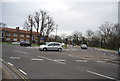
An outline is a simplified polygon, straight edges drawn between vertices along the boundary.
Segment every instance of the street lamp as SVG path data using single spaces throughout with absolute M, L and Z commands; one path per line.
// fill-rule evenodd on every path
M 55 39 L 57 42 L 57 26 L 59 25 L 56 25 L 56 35 Z

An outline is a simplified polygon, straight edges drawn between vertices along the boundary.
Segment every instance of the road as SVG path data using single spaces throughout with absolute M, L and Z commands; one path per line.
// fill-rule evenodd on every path
M 118 57 L 117 53 L 110 52 L 108 51 L 104 51 L 93 48 L 88 48 L 88 50 L 84 50 L 79 48 L 80 47 L 71 47 L 68 49 L 63 49 L 63 51 L 62 52 L 52 51 L 39 51 L 37 47 L 22 47 L 15 45 L 10 45 L 4 44 L 2 48 L 2 59 L 10 65 L 17 69 L 20 72 L 26 77 L 29 79 L 100 79 L 117 80 L 118 78 L 118 64 L 109 62 L 106 61 L 109 60 L 113 60 L 113 61 L 118 59 Z

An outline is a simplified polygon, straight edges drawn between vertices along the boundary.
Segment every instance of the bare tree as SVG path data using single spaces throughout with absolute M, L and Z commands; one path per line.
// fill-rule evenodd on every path
M 62 33 L 60 36 L 63 43 L 64 42 L 65 44 L 65 39 L 67 36 L 67 34 L 66 33 Z
M 46 37 L 44 38 L 48 38 L 48 37 L 51 32 L 53 32 L 54 28 L 53 25 L 54 27 L 54 22 L 52 18 L 48 15 L 47 11 L 43 10 L 40 9 L 39 11 L 35 12 L 35 16 L 34 17 L 35 21 L 34 28 L 37 30 L 38 42 L 39 43 L 41 37 L 44 36 Z M 39 34 L 39 32 L 40 32 L 40 33 Z
M 35 22 L 34 27 L 37 31 L 37 35 L 38 39 L 37 43 L 39 44 L 40 40 L 39 30 L 40 28 L 40 24 L 41 16 L 40 12 L 35 12 L 35 17 L 34 15 Z
M 102 34 L 102 38 L 104 43 L 104 47 L 107 48 L 108 48 L 112 49 L 111 42 L 112 44 L 113 34 L 113 24 L 111 24 L 107 22 L 106 23 L 101 25 L 99 28 Z
M 6 24 L 2 22 L 0 22 L 0 27 L 7 27 L 7 24 Z
M 118 50 L 118 49 L 120 46 L 120 24 L 118 23 L 119 24 L 114 24 L 113 29 L 113 34 L 114 38 L 113 36 L 113 41 L 117 41 L 115 42 L 114 43 L 114 48 Z
M 30 32 L 30 42 L 32 45 L 32 33 L 34 24 L 34 20 L 32 15 L 28 15 L 28 17 L 24 24 L 24 29 L 31 31 Z
M 87 35 L 86 35 L 88 39 L 88 45 L 91 46 L 95 46 L 93 47 L 100 45 L 98 44 L 99 40 L 95 31 L 94 33 L 92 30 L 88 30 L 87 33 Z
M 46 11 L 42 10 L 40 10 L 41 16 L 41 25 L 40 32 L 40 36 L 44 35 L 44 29 L 47 25 L 46 21 L 47 21 L 48 16 Z
M 77 31 L 73 32 L 72 38 L 73 36 L 73 42 L 76 44 L 80 45 L 80 41 L 82 38 L 82 34 L 83 33 Z
M 47 40 L 50 33 L 54 31 L 54 23 L 53 19 L 48 16 L 48 19 L 46 24 L 48 25 L 45 27 L 45 34 L 46 40 Z

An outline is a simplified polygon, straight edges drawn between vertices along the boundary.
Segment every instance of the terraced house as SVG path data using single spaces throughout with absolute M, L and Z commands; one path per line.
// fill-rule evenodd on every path
M 24 41 L 28 41 L 29 43 L 30 39 L 30 31 L 22 30 L 19 29 L 19 27 L 16 27 L 16 29 L 10 28 L 0 27 L 0 31 L 1 35 L 0 40 L 4 42 L 11 42 Z M 32 32 L 33 36 L 32 34 L 32 41 L 33 43 L 37 42 L 38 38 L 37 36 L 37 32 Z

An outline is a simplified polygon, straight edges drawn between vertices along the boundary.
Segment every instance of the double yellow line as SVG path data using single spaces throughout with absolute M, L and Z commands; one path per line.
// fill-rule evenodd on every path
M 9 68 L 15 72 L 17 74 L 18 74 L 19 77 L 25 81 L 31 81 L 29 79 L 18 70 L 14 67 L 10 65 L 6 62 L 2 60 L 2 61 L 5 65 L 9 66 Z

